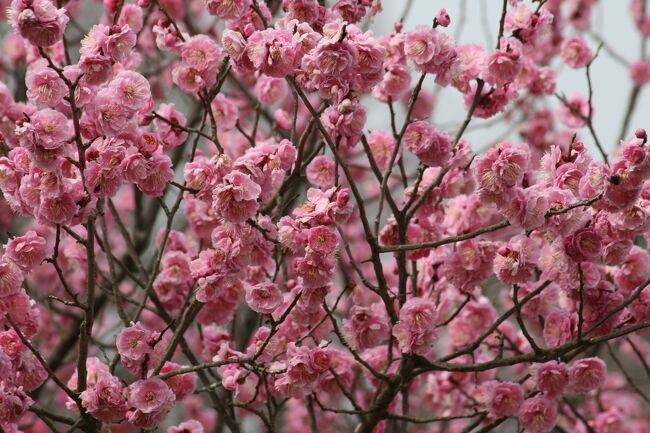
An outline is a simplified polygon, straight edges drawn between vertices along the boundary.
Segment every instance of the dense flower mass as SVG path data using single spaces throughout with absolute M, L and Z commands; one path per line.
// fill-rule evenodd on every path
M 466 41 L 462 29 L 474 5 L 451 2 L 414 23 L 410 1 L 352 0 L 68 0 L 0 0 L 0 431 L 9 433 L 74 432 L 250 433 L 254 432 L 457 433 L 520 432 L 649 433 L 650 277 L 650 147 L 644 126 L 636 124 L 650 76 L 650 8 L 645 0 L 629 0 L 630 28 L 641 37 L 640 54 L 627 43 L 622 54 L 597 31 L 603 0 L 509 0 L 486 5 L 484 40 Z M 602 60 L 605 55 L 624 66 L 624 79 L 607 83 L 617 94 L 624 83 L 631 89 L 618 140 L 608 143 L 598 135 L 606 127 L 595 121 L 600 89 L 591 72 Z M 439 112 L 449 108 L 448 95 L 465 105 L 455 123 L 441 122 Z M 378 14 L 402 13 L 389 31 L 382 30 Z M 582 77 L 587 88 L 563 85 L 563 73 Z M 469 131 L 500 129 L 500 135 Z

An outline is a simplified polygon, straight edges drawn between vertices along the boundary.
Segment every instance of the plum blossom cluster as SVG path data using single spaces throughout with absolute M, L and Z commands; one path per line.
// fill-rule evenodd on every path
M 489 5 L 499 18 L 495 43 L 462 40 L 465 11 L 433 10 L 428 24 L 409 19 L 410 1 L 390 31 L 380 31 L 378 15 L 392 12 L 396 5 L 378 0 L 107 0 L 95 5 L 82 1 L 0 0 L 0 327 L 0 431 L 16 433 L 165 431 L 169 433 L 233 432 L 484 433 L 516 427 L 523 432 L 650 433 L 647 390 L 650 314 L 650 146 L 645 128 L 633 126 L 645 86 L 650 82 L 650 11 L 643 0 L 628 0 L 631 22 L 642 42 L 635 58 L 604 42 L 592 23 L 602 3 L 595 0 L 510 0 Z M 618 141 L 602 142 L 594 115 L 599 89 L 590 72 L 601 60 L 604 55 L 624 65 L 631 91 Z M 452 126 L 435 117 L 443 88 L 464 103 L 464 115 Z M 565 92 L 557 77 L 567 68 L 584 78 L 589 92 Z M 469 133 L 471 127 L 505 129 L 498 140 Z M 383 112 L 381 128 L 370 127 Z

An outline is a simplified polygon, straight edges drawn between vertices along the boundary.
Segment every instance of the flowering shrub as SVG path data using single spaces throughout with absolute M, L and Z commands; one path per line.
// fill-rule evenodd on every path
M 650 313 L 650 157 L 647 132 L 630 126 L 642 87 L 650 81 L 645 38 L 650 37 L 650 10 L 644 0 L 631 0 L 632 18 L 643 40 L 641 59 L 627 64 L 633 89 L 618 145 L 600 143 L 594 117 L 591 69 L 604 44 L 594 44 L 589 22 L 596 0 L 507 0 L 499 3 L 497 47 L 455 42 L 451 29 L 461 25 L 443 9 L 432 13 L 432 26 L 407 26 L 399 20 L 390 34 L 375 35 L 365 27 L 383 9 L 380 0 L 136 0 L 103 0 L 101 16 L 87 28 L 86 1 L 0 0 L 3 37 L 0 58 L 0 224 L 4 230 L 0 261 L 0 432 L 130 432 L 156 430 L 171 433 L 233 432 L 416 432 L 483 433 L 495 431 L 614 433 L 650 431 L 647 393 Z M 470 143 L 464 136 L 474 119 L 491 119 L 516 126 L 518 133 L 493 143 Z M 453 128 L 431 119 L 439 88 L 450 88 L 465 104 L 465 117 Z M 564 65 L 583 72 L 590 92 L 564 94 L 555 81 Z M 384 128 L 368 130 L 370 107 L 385 109 Z

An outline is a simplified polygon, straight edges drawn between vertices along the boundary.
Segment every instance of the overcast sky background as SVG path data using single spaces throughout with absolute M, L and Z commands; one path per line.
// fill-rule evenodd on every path
M 406 32 L 419 24 L 430 25 L 440 7 L 445 7 L 452 19 L 452 24 L 447 30 L 452 36 L 457 32 L 463 3 L 466 4 L 465 22 L 460 37 L 455 40 L 459 43 L 477 43 L 491 50 L 495 47 L 502 4 L 501 0 L 414 0 L 409 14 L 404 24 Z M 616 60 L 604 49 L 591 67 L 594 92 L 594 124 L 599 138 L 606 150 L 612 150 L 617 142 L 632 87 L 627 67 Z M 630 63 L 640 59 L 640 36 L 635 27 L 629 10 L 630 0 L 601 0 L 595 8 L 592 16 L 593 30 Z M 466 113 L 460 93 L 452 87 L 441 90 L 432 122 L 436 125 L 449 127 L 451 133 L 455 132 L 451 126 L 460 124 Z M 557 58 L 554 66 L 559 67 L 557 92 L 569 94 L 575 90 L 586 95 L 588 91 L 585 69 L 575 70 L 562 66 Z M 377 36 L 392 31 L 393 25 L 402 14 L 407 0 L 383 0 L 383 11 L 370 26 Z M 487 129 L 469 129 L 465 135 L 475 150 L 485 148 L 505 132 L 503 124 Z M 632 132 L 639 127 L 650 128 L 648 112 L 650 107 L 650 92 L 646 89 L 641 92 L 629 129 Z M 369 108 L 367 129 L 389 128 L 387 107 L 376 106 Z M 593 141 L 584 127 L 580 132 L 581 138 L 591 145 Z M 587 36 L 593 52 L 598 48 L 598 41 Z M 433 92 L 435 85 L 430 78 L 425 83 L 425 87 Z M 549 102 L 556 107 L 560 102 L 552 97 Z M 484 122 L 475 118 L 472 127 Z

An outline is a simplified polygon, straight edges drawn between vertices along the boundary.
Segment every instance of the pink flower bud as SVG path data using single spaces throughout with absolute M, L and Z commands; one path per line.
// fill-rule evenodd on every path
M 448 27 L 451 22 L 451 19 L 447 12 L 444 8 L 441 8 L 436 16 L 435 20 L 440 26 L 444 27 Z

